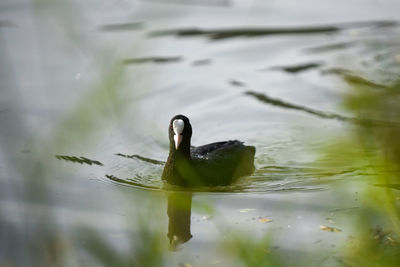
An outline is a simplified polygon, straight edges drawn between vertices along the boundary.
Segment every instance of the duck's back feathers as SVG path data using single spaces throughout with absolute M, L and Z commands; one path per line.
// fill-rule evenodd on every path
M 207 185 L 226 185 L 231 183 L 240 177 L 252 173 L 254 170 L 254 160 L 255 148 L 252 146 L 245 146 L 242 142 L 235 140 L 228 141 L 218 142 L 196 147 L 191 149 L 191 157 L 194 167 L 199 175 L 201 180 Z
M 237 140 L 230 140 L 228 141 L 224 141 L 212 143 L 201 146 L 195 147 L 191 147 L 191 156 L 205 156 L 220 152 L 222 151 L 231 149 L 237 147 L 239 148 L 243 146 L 243 142 L 241 142 Z

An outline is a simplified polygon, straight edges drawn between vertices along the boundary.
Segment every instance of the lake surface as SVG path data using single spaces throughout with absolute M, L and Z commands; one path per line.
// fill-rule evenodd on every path
M 379 87 L 399 78 L 399 1 L 294 1 L 194 1 L 158 1 L 3 1 L 0 5 L 0 54 L 1 64 L 0 131 L 0 263 L 23 266 L 40 265 L 47 261 L 73 266 L 91 265 L 97 263 L 122 265 L 133 255 L 154 255 L 146 264 L 173 266 L 249 266 L 231 244 L 246 240 L 252 244 L 263 244 L 261 254 L 278 256 L 283 265 L 341 265 L 341 250 L 358 226 L 353 223 L 364 209 L 363 190 L 374 185 L 368 180 L 374 173 L 374 163 L 352 159 L 340 153 L 344 140 L 352 140 L 346 149 L 355 154 L 360 153 L 352 132 L 359 122 L 354 113 L 344 107 L 344 99 L 351 94 L 347 81 L 353 79 Z M 235 138 L 256 147 L 255 173 L 227 187 L 205 188 L 188 193 L 166 191 L 160 178 L 169 147 L 167 132 L 169 121 L 175 114 L 184 114 L 190 118 L 193 128 L 192 144 L 198 145 Z M 174 229 L 185 229 L 187 242 L 176 247 L 169 245 L 167 234 Z M 109 248 L 109 257 L 101 258 L 101 244 Z M 377 225 L 384 227 L 388 222 L 377 218 Z M 174 216 L 167 216 L 167 209 L 176 211 Z M 41 257 L 46 250 L 50 257 Z

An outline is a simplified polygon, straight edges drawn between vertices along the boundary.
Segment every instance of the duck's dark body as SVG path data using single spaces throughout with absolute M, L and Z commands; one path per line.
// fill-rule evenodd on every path
M 236 140 L 219 142 L 209 144 L 197 147 L 190 147 L 191 127 L 188 119 L 181 115 L 177 115 L 171 121 L 171 125 L 174 120 L 179 119 L 185 121 L 185 127 L 182 133 L 183 139 L 177 150 L 174 145 L 174 132 L 170 130 L 169 134 L 170 138 L 170 150 L 168 158 L 163 171 L 162 179 L 167 181 L 168 183 L 183 186 L 207 186 L 228 185 L 240 177 L 252 173 L 254 169 L 254 160 L 255 148 L 252 146 L 246 146 L 241 142 Z

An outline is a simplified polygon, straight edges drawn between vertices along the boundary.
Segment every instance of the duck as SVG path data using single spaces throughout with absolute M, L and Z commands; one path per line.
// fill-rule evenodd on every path
M 246 145 L 242 142 L 237 140 L 221 141 L 195 147 L 191 146 L 192 126 L 189 120 L 186 116 L 180 114 L 173 117 L 170 122 L 168 127 L 169 145 L 169 154 L 162 173 L 162 180 L 168 184 L 186 187 L 199 186 L 223 186 L 231 184 L 241 177 L 251 174 L 255 169 L 254 165 L 255 147 Z

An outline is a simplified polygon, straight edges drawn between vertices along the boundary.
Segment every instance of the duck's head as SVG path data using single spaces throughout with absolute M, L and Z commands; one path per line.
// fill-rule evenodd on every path
M 186 116 L 182 115 L 176 115 L 171 119 L 169 127 L 169 131 L 170 149 L 172 149 L 176 151 L 181 151 L 186 152 L 190 151 L 190 141 L 192 134 L 192 128 L 188 118 Z

